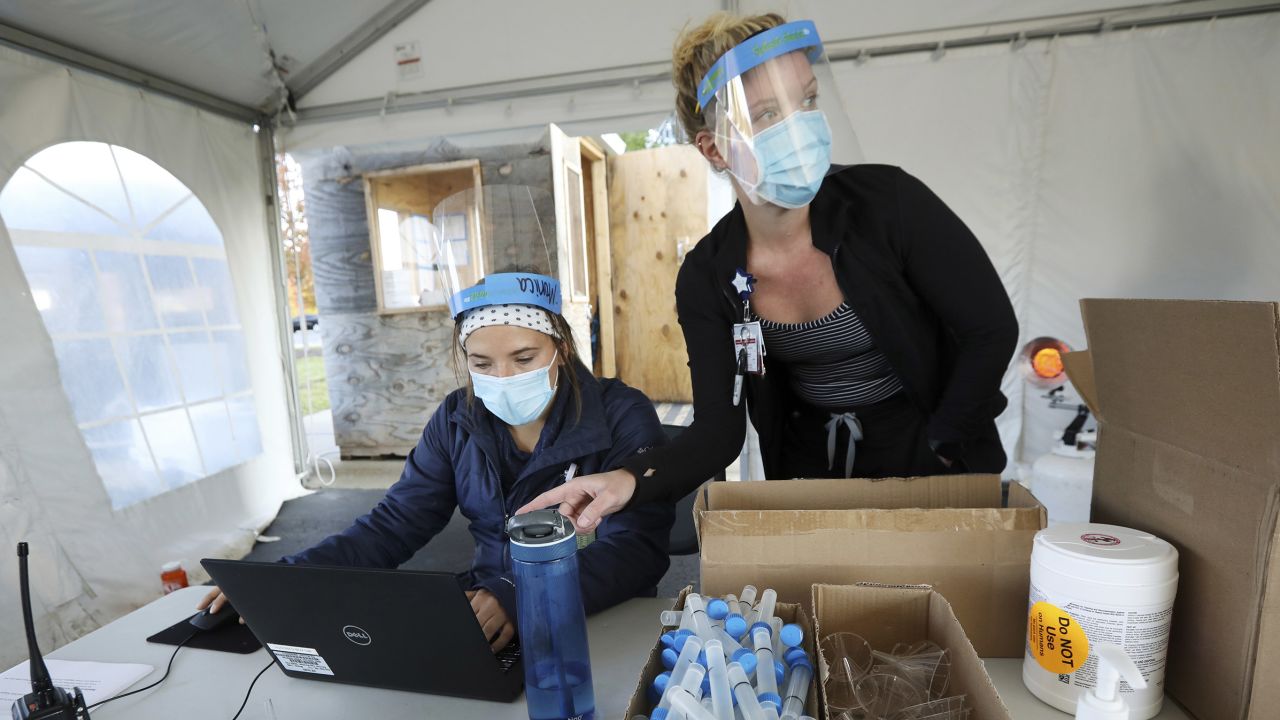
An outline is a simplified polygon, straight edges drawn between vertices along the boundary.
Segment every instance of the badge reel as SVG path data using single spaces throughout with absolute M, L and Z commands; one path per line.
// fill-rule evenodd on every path
M 758 320 L 752 320 L 750 312 L 750 297 L 754 290 L 755 277 L 743 270 L 738 268 L 732 283 L 743 303 L 743 322 L 733 324 L 732 334 L 733 350 L 736 367 L 733 395 L 733 406 L 740 404 L 744 379 L 747 374 L 763 376 L 765 372 L 764 358 L 766 354 L 763 330 Z

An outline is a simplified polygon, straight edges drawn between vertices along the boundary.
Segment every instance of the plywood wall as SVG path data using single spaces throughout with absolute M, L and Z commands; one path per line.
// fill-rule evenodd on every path
M 459 381 L 450 360 L 453 324 L 445 310 L 386 315 L 378 312 L 362 176 L 366 172 L 475 158 L 480 161 L 483 185 L 510 184 L 530 185 L 552 191 L 549 141 L 545 132 L 531 132 L 528 137 L 504 140 L 501 144 L 464 147 L 442 139 L 389 149 L 332 148 L 298 155 L 302 167 L 325 366 L 332 409 L 335 438 L 344 457 L 405 455 L 414 447 L 431 413 Z
M 618 374 L 623 381 L 644 391 L 655 402 L 693 402 L 685 343 L 677 320 L 674 291 L 680 259 L 708 230 L 707 166 L 705 161 L 692 146 L 681 145 L 626 153 L 609 159 L 609 207 L 614 309 L 614 332 Z

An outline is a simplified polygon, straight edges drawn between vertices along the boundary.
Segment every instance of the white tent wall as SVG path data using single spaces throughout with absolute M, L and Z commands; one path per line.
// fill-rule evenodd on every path
M 1042 335 L 1057 336 L 1076 348 L 1086 345 L 1077 302 L 1082 297 L 1143 297 L 1270 300 L 1280 298 L 1280 137 L 1280 79 L 1271 69 L 1280 66 L 1280 15 L 1269 14 L 1030 43 L 1019 50 L 998 46 L 947 52 L 943 58 L 914 54 L 840 65 L 841 90 L 869 161 L 897 164 L 923 179 L 968 223 L 990 253 L 1018 311 L 1023 342 Z M 1053 432 L 1066 426 L 1072 415 L 1052 410 L 1012 369 L 1003 382 L 1011 407 L 1000 420 L 1002 436 L 1019 461 L 1030 462 L 1048 450 Z
M 7 332 L 0 372 L 0 540 L 0 618 L 0 667 L 25 657 L 18 599 L 16 562 L 12 549 L 18 540 L 30 540 L 33 600 L 41 642 L 47 651 L 154 599 L 160 593 L 158 570 L 164 561 L 181 560 L 195 581 L 204 577 L 197 560 L 206 556 L 238 556 L 252 543 L 255 531 L 272 519 L 284 499 L 301 493 L 294 474 L 272 259 L 264 199 L 273 189 L 263 187 L 257 137 L 247 124 L 227 120 L 162 97 L 5 48 L 0 48 L 0 83 L 6 99 L 0 107 L 0 188 L 32 154 L 57 143 L 76 140 L 102 141 L 129 148 L 154 160 L 186 184 L 206 207 L 222 232 L 244 333 L 263 452 L 246 463 L 114 512 L 61 385 L 53 349 L 6 230 L 0 225 L 0 324 Z

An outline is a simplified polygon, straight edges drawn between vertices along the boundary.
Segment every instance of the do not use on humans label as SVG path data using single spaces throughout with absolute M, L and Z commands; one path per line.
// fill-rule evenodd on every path
M 1060 675 L 1072 673 L 1084 665 L 1089 653 L 1088 639 L 1083 629 L 1069 613 L 1050 603 L 1041 601 L 1033 604 L 1028 619 L 1028 649 L 1039 665 L 1047 671 Z

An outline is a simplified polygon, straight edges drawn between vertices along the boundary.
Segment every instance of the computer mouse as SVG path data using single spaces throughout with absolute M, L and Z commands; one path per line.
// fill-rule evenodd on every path
M 200 611 L 189 619 L 190 624 L 201 631 L 211 631 L 236 620 L 240 617 L 237 612 L 229 606 L 224 606 L 218 613 L 211 613 L 208 609 Z

